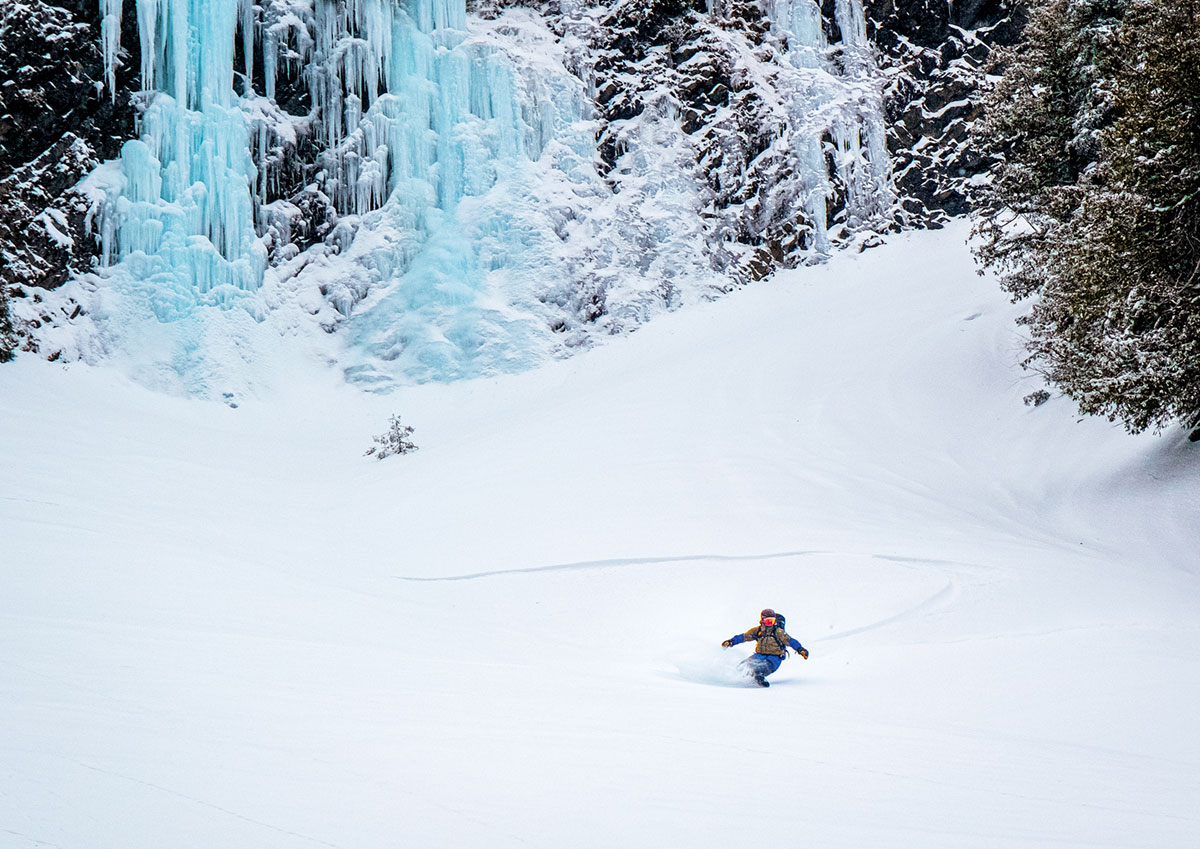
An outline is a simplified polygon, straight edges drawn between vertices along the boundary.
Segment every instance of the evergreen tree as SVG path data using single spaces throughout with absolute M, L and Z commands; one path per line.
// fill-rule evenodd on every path
M 995 51 L 991 70 L 1004 72 L 986 100 L 983 119 L 974 127 L 974 144 L 998 163 L 991 188 L 981 198 L 977 231 L 985 238 L 977 253 L 982 263 L 999 268 L 1003 287 L 1019 299 L 1040 291 L 1042 256 L 1054 238 L 1054 224 L 1066 218 L 1080 204 L 1080 177 L 1098 158 L 1099 132 L 1110 114 L 1108 87 L 1101 77 L 1096 58 L 1107 49 L 1122 0 L 1051 0 L 1031 8 L 1022 41 L 1013 47 Z
M 1200 11 L 1200 0 L 1125 0 L 1055 0 L 1032 12 L 1025 41 L 1003 58 L 1008 65 L 988 104 L 989 117 L 981 126 L 981 136 L 1001 160 L 989 203 L 978 222 L 978 259 L 998 270 L 1003 287 L 1017 298 L 1037 296 L 1028 318 L 1030 364 L 1079 404 L 1081 411 L 1122 421 L 1129 430 L 1159 429 L 1176 421 L 1200 425 Z

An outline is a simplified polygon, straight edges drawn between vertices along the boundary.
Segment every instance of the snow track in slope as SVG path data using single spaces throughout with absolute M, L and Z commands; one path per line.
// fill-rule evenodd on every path
M 691 555 L 664 557 L 653 557 L 590 561 L 484 572 L 461 575 L 434 577 L 394 576 L 400 580 L 422 582 L 455 581 L 473 580 L 503 575 L 526 574 L 545 572 L 621 568 L 635 566 L 692 562 L 748 562 L 786 558 L 804 557 L 828 552 L 817 552 L 800 551 L 749 555 Z

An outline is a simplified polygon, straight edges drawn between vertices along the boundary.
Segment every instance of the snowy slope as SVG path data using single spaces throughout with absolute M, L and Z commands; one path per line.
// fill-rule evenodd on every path
M 4 560 L 0 615 L 0 846 L 117 849 L 289 847 L 729 847 L 751 841 L 813 847 L 1194 847 L 1200 839 L 1200 736 L 1196 735 L 1200 458 L 1179 434 L 1134 438 L 1101 421 L 1077 421 L 1069 401 L 1022 406 L 1038 379 L 1020 370 L 1013 310 L 990 280 L 975 277 L 960 228 L 909 236 L 664 317 L 629 337 L 523 375 L 365 395 L 281 352 L 271 363 L 276 390 L 231 407 L 152 394 L 113 371 L 24 361 L 0 371 L 0 530 Z M 787 660 L 768 691 L 731 685 L 729 669 L 746 648 L 718 648 L 768 605 L 783 611 L 812 658 Z M 395 411 L 415 427 L 419 453 L 378 463 L 360 455 Z

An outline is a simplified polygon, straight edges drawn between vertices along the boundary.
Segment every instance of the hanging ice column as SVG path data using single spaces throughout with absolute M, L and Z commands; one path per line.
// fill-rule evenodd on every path
M 337 3 L 316 3 L 314 61 L 318 70 L 310 76 L 310 92 L 328 153 L 325 158 L 326 190 L 341 212 L 361 215 L 379 207 L 390 197 L 416 213 L 430 204 L 446 212 L 465 196 L 482 194 L 495 180 L 493 161 L 509 159 L 522 151 L 522 130 L 512 90 L 511 69 L 505 58 L 480 45 L 463 46 L 468 33 L 464 0 L 411 0 L 398 6 L 394 0 L 349 0 Z
M 838 149 L 836 166 L 847 187 L 847 207 L 851 226 L 857 226 L 885 213 L 893 200 L 891 181 L 891 161 L 886 146 L 886 132 L 879 75 L 866 33 L 866 20 L 861 0 L 837 0 L 835 13 L 842 35 L 844 72 L 848 82 L 855 88 L 854 108 L 833 124 L 832 133 Z
M 846 206 L 849 225 L 854 228 L 889 209 L 892 199 L 890 160 L 886 149 L 882 101 L 878 74 L 866 35 L 866 25 L 861 0 L 836 0 L 835 18 L 842 35 L 842 75 L 836 78 L 828 56 L 829 46 L 825 36 L 820 8 L 816 0 L 775 0 L 772 17 L 774 31 L 786 40 L 786 55 L 790 64 L 810 80 L 802 90 L 794 93 L 791 107 L 793 126 L 800 128 L 796 158 L 802 163 L 810 181 L 806 207 L 814 232 L 814 246 L 820 254 L 830 251 L 826 203 L 833 192 L 826 163 L 823 139 L 827 132 L 835 142 L 834 167 L 847 188 Z
M 142 137 L 124 144 L 120 160 L 125 180 L 123 195 L 108 205 L 102 227 L 104 262 L 124 265 L 135 279 L 149 279 L 173 289 L 160 318 L 173 318 L 194 299 L 218 303 L 260 286 L 265 263 L 265 250 L 255 236 L 252 191 L 256 172 L 250 152 L 247 128 L 233 91 L 233 50 L 239 12 L 239 0 L 137 0 L 142 62 L 142 89 L 152 94 L 142 119 Z M 109 51 L 106 32 L 106 61 L 111 63 L 115 50 Z M 101 0 L 105 7 L 120 0 Z
M 353 319 L 344 327 L 348 343 L 418 380 L 469 376 L 502 361 L 516 363 L 528 347 L 526 322 L 507 319 L 496 307 L 493 275 L 528 249 L 529 227 L 521 228 L 511 203 L 491 192 L 502 179 L 513 180 L 509 201 L 537 179 L 530 176 L 531 161 L 541 157 L 541 141 L 553 131 L 523 121 L 509 57 L 482 39 L 469 37 L 464 0 L 349 0 L 314 5 L 312 65 L 308 77 L 316 124 L 324 145 L 322 189 L 344 216 L 358 217 L 358 237 L 346 254 L 368 270 L 369 278 L 355 290 L 346 285 L 330 296 L 336 308 Z M 367 310 L 354 312 L 355 303 L 372 286 L 384 294 Z M 354 380 L 365 380 L 357 367 L 348 372 Z

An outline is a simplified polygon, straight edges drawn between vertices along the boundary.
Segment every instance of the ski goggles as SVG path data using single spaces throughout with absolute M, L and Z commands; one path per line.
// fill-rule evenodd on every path
M 776 617 L 765 617 L 760 620 L 762 625 L 773 626 L 776 624 Z

